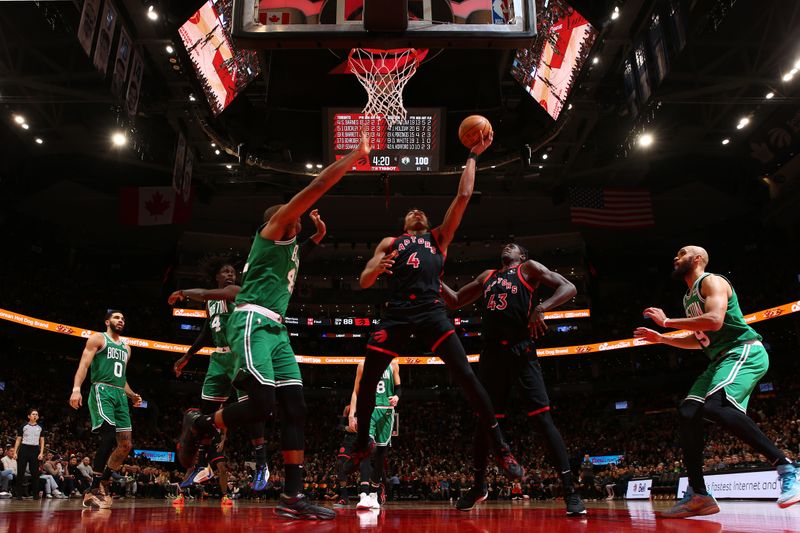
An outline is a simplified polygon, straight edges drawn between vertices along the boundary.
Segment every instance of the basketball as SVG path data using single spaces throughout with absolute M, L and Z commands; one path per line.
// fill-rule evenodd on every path
M 480 115 L 472 115 L 465 118 L 461 123 L 459 127 L 458 133 L 460 141 L 465 147 L 470 148 L 481 142 L 481 136 L 486 139 L 492 132 L 492 127 L 488 119 Z

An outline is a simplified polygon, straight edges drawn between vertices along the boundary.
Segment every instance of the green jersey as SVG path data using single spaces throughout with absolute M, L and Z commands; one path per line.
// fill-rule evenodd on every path
M 386 407 L 390 405 L 389 398 L 394 395 L 394 388 L 395 388 L 392 368 L 390 364 L 385 370 L 376 388 L 376 401 L 375 405 Z
M 241 290 L 236 299 L 236 304 L 254 304 L 268 309 L 284 317 L 292 293 L 299 268 L 299 252 L 295 237 L 288 241 L 275 241 L 262 238 L 259 231 L 255 237 L 247 262 L 243 270 L 243 280 Z
M 747 324 L 744 319 L 738 303 L 737 295 L 729 281 L 725 277 L 719 276 L 727 281 L 731 287 L 731 296 L 728 301 L 722 327 L 717 331 L 697 331 L 693 333 L 700 343 L 707 356 L 712 360 L 747 341 L 759 340 L 763 338 Z M 706 273 L 698 278 L 683 298 L 684 309 L 687 317 L 691 318 L 699 316 L 705 313 L 705 300 L 701 293 L 702 282 L 711 273 Z
M 130 353 L 129 346 L 122 341 L 116 342 L 106 333 L 102 333 L 105 342 L 103 348 L 97 351 L 90 366 L 92 383 L 102 383 L 122 388 L 124 388 L 126 381 L 126 368 Z
M 229 318 L 232 311 L 232 307 L 229 302 L 222 300 L 209 300 L 206 305 L 212 339 L 212 341 L 215 347 L 228 347 L 228 342 L 225 329 Z

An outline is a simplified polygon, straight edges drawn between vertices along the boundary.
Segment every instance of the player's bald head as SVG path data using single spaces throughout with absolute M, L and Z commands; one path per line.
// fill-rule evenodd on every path
M 707 251 L 703 248 L 699 246 L 695 245 L 684 246 L 686 253 L 696 257 L 699 257 L 701 266 L 705 267 L 709 261 L 709 257 Z

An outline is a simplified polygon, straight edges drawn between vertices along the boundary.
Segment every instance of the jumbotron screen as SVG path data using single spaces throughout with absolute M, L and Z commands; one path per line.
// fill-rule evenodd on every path
M 368 160 L 359 160 L 351 170 L 365 172 L 435 172 L 439 170 L 442 153 L 442 108 L 408 108 L 406 121 L 389 127 L 384 120 L 365 116 L 357 109 L 327 108 L 326 113 L 326 131 L 324 151 L 325 160 L 328 164 L 339 159 L 358 146 L 362 130 L 366 129 L 372 142 L 372 149 Z

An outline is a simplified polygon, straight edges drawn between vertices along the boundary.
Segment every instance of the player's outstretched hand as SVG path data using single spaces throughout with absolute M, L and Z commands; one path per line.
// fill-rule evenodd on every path
M 168 303 L 169 305 L 173 305 L 179 301 L 181 301 L 185 299 L 185 297 L 182 291 L 178 290 L 179 291 L 174 291 L 168 298 Z
M 315 227 L 318 234 L 326 235 L 326 225 L 319 214 L 318 209 L 314 209 L 309 213 L 309 217 L 310 217 Z
M 652 343 L 658 343 L 661 341 L 662 335 L 659 333 L 651 329 L 643 327 L 639 327 L 634 330 L 634 337 L 642 339 Z
M 69 401 L 70 404 L 73 409 L 77 409 L 82 406 L 82 396 L 80 391 L 76 391 L 71 394 Z
M 386 274 L 391 275 L 394 273 L 391 270 L 394 264 L 394 260 L 398 254 L 398 250 L 393 250 L 389 255 L 385 255 L 381 260 L 378 266 L 378 275 Z
M 176 377 L 180 376 L 184 367 L 186 366 L 189 360 L 188 354 L 186 354 L 180 358 L 174 363 L 173 368 Z
M 369 137 L 366 131 L 367 130 L 363 130 L 361 134 L 361 138 L 360 143 L 357 149 L 358 152 L 361 157 L 365 157 L 369 155 L 371 148 Z
M 643 314 L 645 318 L 652 319 L 654 323 L 661 327 L 664 327 L 664 324 L 667 319 L 666 315 L 662 309 L 653 307 L 651 307 L 644 310 Z
M 471 148 L 471 152 L 477 155 L 481 154 L 492 144 L 493 138 L 493 130 L 488 137 L 483 137 L 483 134 L 481 132 L 481 140 L 475 145 Z

